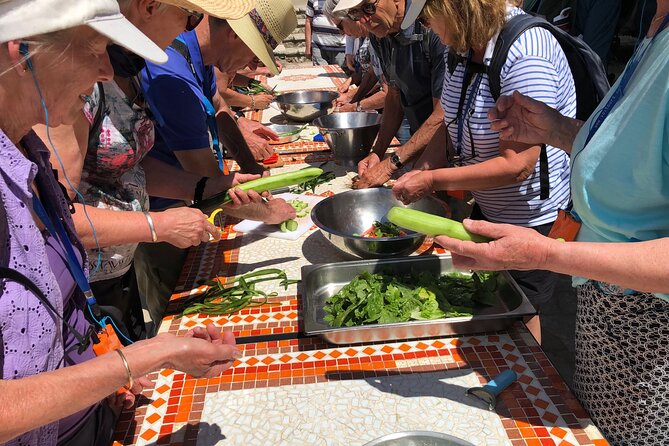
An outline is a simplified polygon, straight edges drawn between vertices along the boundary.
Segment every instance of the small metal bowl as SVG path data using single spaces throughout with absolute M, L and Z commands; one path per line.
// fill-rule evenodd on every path
M 422 199 L 408 206 L 404 206 L 401 202 L 395 199 L 390 189 L 384 188 L 371 188 L 343 192 L 327 198 L 321 201 L 312 208 L 311 215 L 312 221 L 321 231 L 324 237 L 343 252 L 359 258 L 381 258 L 408 255 L 420 247 L 426 236 L 410 231 L 405 236 L 384 238 L 372 238 L 357 236 L 352 234 L 362 234 L 372 226 L 375 221 L 387 222 L 387 213 L 394 206 L 407 207 L 438 215 L 444 215 L 444 207 L 436 200 L 430 197 Z
M 274 124 L 270 124 L 266 126 L 278 134 L 287 133 L 291 133 L 304 128 L 302 125 L 292 125 Z M 269 145 L 279 145 L 288 143 L 293 142 L 300 139 L 300 132 L 285 136 L 279 136 L 279 139 L 275 140 L 268 140 Z
M 281 112 L 288 118 L 294 121 L 303 122 L 310 122 L 318 117 L 326 115 L 332 112 L 335 106 L 335 101 L 339 95 L 337 92 L 326 90 L 311 90 L 307 91 L 292 92 L 276 95 L 275 100 Z
M 473 444 L 456 437 L 438 432 L 428 431 L 409 431 L 390 434 L 379 438 L 365 444 L 364 446 L 473 446 Z
M 367 112 L 343 112 L 321 117 L 315 120 L 313 124 L 318 127 L 325 140 L 335 157 L 335 163 L 347 167 L 356 167 L 359 162 L 368 155 L 380 129 L 381 115 Z

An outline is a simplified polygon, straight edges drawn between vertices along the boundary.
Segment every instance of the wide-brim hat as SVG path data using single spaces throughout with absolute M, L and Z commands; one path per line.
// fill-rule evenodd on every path
M 255 7 L 256 0 L 158 0 L 163 3 L 202 13 L 223 19 L 239 19 L 245 15 Z
M 254 9 L 242 18 L 227 21 L 236 34 L 258 58 L 275 75 L 280 74 L 275 61 L 274 48 L 293 32 L 297 25 L 297 19 L 292 0 L 258 0 Z
M 335 12 L 340 11 L 346 11 L 350 9 L 358 6 L 364 2 L 364 0 L 340 0 L 338 4 L 334 7 L 333 11 Z
M 406 29 L 410 27 L 417 20 L 423 9 L 425 5 L 427 0 L 412 0 L 411 4 L 405 13 L 405 16 L 401 25 L 401 29 Z
M 5 42 L 22 39 L 85 25 L 108 37 L 114 42 L 124 47 L 145 59 L 159 64 L 167 62 L 167 56 L 165 52 L 127 20 L 120 12 L 117 0 L 0 0 L 0 42 Z

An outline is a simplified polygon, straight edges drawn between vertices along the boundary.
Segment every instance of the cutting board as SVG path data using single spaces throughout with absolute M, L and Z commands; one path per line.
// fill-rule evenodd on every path
M 269 225 L 261 222 L 250 220 L 243 220 L 232 228 L 238 232 L 261 234 L 277 238 L 289 240 L 297 240 L 314 225 L 310 217 L 311 209 L 316 204 L 325 198 L 320 196 L 289 193 L 283 193 L 275 196 L 275 198 L 282 198 L 288 200 L 298 199 L 308 204 L 307 215 L 301 218 L 295 218 L 299 225 L 295 231 L 281 232 L 278 224 L 274 225 Z

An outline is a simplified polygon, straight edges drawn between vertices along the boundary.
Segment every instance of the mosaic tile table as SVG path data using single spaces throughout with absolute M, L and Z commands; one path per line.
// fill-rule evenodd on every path
M 277 292 L 268 305 L 244 310 L 228 316 L 210 317 L 206 315 L 167 316 L 160 330 L 181 335 L 194 326 L 211 323 L 234 332 L 244 356 L 218 378 L 196 379 L 168 369 L 151 376 L 155 386 L 144 393 L 136 410 L 123 413 L 116 428 L 116 444 L 159 445 L 361 445 L 388 433 L 412 430 L 432 430 L 454 435 L 478 445 L 607 445 L 541 350 L 520 322 L 503 332 L 448 338 L 436 338 L 337 346 L 300 334 L 300 295 L 296 284 L 286 290 L 264 286 L 264 290 Z M 235 220 L 226 221 L 222 240 L 191 249 L 168 311 L 174 311 L 183 297 L 198 292 L 200 283 L 215 277 L 225 278 L 267 267 L 280 267 L 292 278 L 299 278 L 302 265 L 347 260 L 314 228 L 295 242 L 232 231 Z M 477 402 L 464 396 L 466 388 L 481 385 L 508 367 L 518 372 L 519 380 L 502 393 L 495 411 L 489 411 Z M 315 191 L 327 195 L 348 189 L 353 174 L 329 162 L 324 168 L 335 172 L 338 178 Z M 328 153 L 298 154 L 295 163 L 328 159 Z M 279 172 L 304 166 L 300 164 L 284 166 Z M 443 250 L 430 248 L 429 253 L 444 254 Z

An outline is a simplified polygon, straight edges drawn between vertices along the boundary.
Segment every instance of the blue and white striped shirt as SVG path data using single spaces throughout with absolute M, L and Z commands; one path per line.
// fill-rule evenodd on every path
M 576 109 L 576 94 L 573 80 L 567 59 L 559 44 L 546 29 L 532 28 L 522 34 L 512 46 L 500 75 L 501 95 L 507 95 L 516 91 L 541 101 L 556 109 L 566 116 L 575 117 Z M 540 200 L 540 161 L 536 165 L 534 171 L 524 182 L 472 192 L 485 217 L 491 221 L 532 227 L 552 222 L 556 219 L 558 210 L 566 207 L 570 199 L 569 180 L 569 158 L 564 151 L 547 145 L 550 197 L 545 200 Z M 490 90 L 487 74 L 475 74 L 468 88 L 464 104 L 471 102 L 470 95 L 476 94 L 471 112 L 464 111 L 461 147 L 464 165 L 476 164 L 499 156 L 499 134 L 490 128 L 491 124 L 487 117 L 487 112 L 495 103 Z M 458 123 L 454 120 L 458 109 L 465 68 L 463 64 L 459 64 L 452 74 L 445 70 L 441 104 L 445 112 L 445 122 L 448 126 L 449 134 L 454 146 L 457 146 Z M 498 36 L 489 41 L 484 62 L 487 66 Z M 524 13 L 520 8 L 510 8 L 506 19 Z M 476 157 L 472 158 L 472 139 Z

